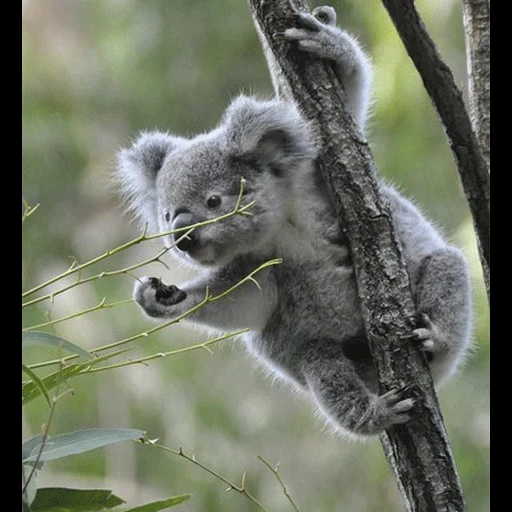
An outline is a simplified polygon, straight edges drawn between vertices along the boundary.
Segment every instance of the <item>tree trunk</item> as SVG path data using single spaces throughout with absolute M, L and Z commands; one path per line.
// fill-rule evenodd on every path
M 390 429 L 380 437 L 397 481 L 407 510 L 417 512 L 460 512 L 466 510 L 462 493 L 428 367 L 423 355 L 412 348 L 408 340 L 414 327 L 415 310 L 408 276 L 387 205 L 383 201 L 370 148 L 347 110 L 347 98 L 331 66 L 293 48 L 276 35 L 295 25 L 294 12 L 308 10 L 304 0 L 249 0 L 277 94 L 282 97 L 293 98 L 307 117 L 314 123 L 321 147 L 317 165 L 330 190 L 339 220 L 347 235 L 354 262 L 365 327 L 378 371 L 381 391 L 410 384 L 410 395 L 416 402 L 413 418 L 410 422 Z

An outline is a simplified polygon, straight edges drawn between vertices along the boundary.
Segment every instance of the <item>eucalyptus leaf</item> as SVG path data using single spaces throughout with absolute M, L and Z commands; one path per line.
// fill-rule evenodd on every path
M 22 364 L 22 371 L 32 379 L 32 383 L 36 386 L 43 395 L 48 403 L 49 407 L 51 407 L 52 403 L 47 390 L 43 382 L 39 376 L 29 368 L 26 365 Z M 30 384 L 27 383 L 23 385 Z M 23 393 L 22 396 L 23 398 Z
M 44 386 L 48 391 L 52 389 L 70 378 L 77 375 L 91 367 L 99 363 L 131 350 L 128 348 L 98 357 L 83 363 L 71 364 L 60 369 L 48 375 L 41 380 Z M 22 404 L 25 405 L 34 399 L 41 395 L 41 389 L 33 382 L 27 382 L 22 385 Z
M 40 331 L 22 331 L 22 347 L 25 347 L 39 345 L 43 345 L 61 349 L 71 352 L 87 359 L 92 359 L 92 355 L 80 347 L 64 339 L 48 333 Z
M 82 364 L 73 364 L 65 367 L 47 376 L 41 380 L 47 391 L 55 387 L 69 378 L 77 374 L 89 365 Z M 22 405 L 25 405 L 35 398 L 41 395 L 41 388 L 33 381 L 31 381 L 22 385 Z
M 29 457 L 35 447 L 41 444 L 42 440 L 44 436 L 41 434 L 36 434 L 36 435 L 22 443 L 22 460 L 24 460 Z
M 44 437 L 42 434 L 37 434 L 23 443 L 22 446 L 22 462 L 29 457 L 36 446 L 40 446 L 42 441 Z M 43 467 L 43 463 L 39 460 L 35 468 L 39 470 Z M 35 464 L 31 462 L 26 464 L 30 467 L 29 472 Z M 23 467 L 23 471 L 25 472 L 27 468 Z
M 157 501 L 133 508 L 132 508 L 124 512 L 158 512 L 177 505 L 182 503 L 187 500 L 191 498 L 191 495 L 186 494 L 184 495 L 180 495 L 168 498 L 164 500 Z
M 137 440 L 145 437 L 146 431 L 135 429 L 85 429 L 55 436 L 47 439 L 39 458 L 43 462 L 81 453 L 122 441 L 129 440 Z M 28 463 L 33 462 L 37 459 L 40 449 L 40 445 L 36 445 L 33 449 L 30 455 L 23 461 Z
M 33 512 L 94 512 L 113 508 L 126 502 L 108 490 L 90 490 L 62 488 L 56 488 L 42 488 L 38 489 L 34 500 L 31 507 Z

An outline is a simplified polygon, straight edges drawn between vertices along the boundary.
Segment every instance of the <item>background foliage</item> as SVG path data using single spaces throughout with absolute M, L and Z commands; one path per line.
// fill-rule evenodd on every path
M 129 144 L 139 130 L 156 128 L 189 134 L 212 129 L 231 97 L 241 92 L 271 95 L 270 79 L 245 0 L 185 0 L 141 2 L 130 0 L 24 0 L 23 5 L 23 193 L 29 204 L 42 203 L 23 227 L 23 280 L 24 290 L 68 268 L 72 257 L 82 262 L 133 238 L 141 231 L 125 215 L 110 182 L 116 150 Z M 273 511 L 291 510 L 272 473 L 255 457 L 260 454 L 273 463 L 281 461 L 281 473 L 302 512 L 332 510 L 390 512 L 400 509 L 400 499 L 377 440 L 357 445 L 332 436 L 305 401 L 264 376 L 245 355 L 241 345 L 231 341 L 213 348 L 214 357 L 201 351 L 75 379 L 73 396 L 68 395 L 56 408 L 51 435 L 86 428 L 142 428 L 168 446 L 181 447 L 232 480 L 239 481 L 244 470 L 248 470 L 247 485 Z M 440 400 L 470 511 L 483 512 L 489 510 L 489 354 L 488 311 L 476 252 L 470 217 L 443 132 L 424 90 L 379 0 L 334 3 L 340 24 L 358 36 L 375 60 L 374 112 L 368 135 L 380 172 L 418 202 L 427 213 L 467 255 L 472 265 L 475 307 L 474 352 L 459 375 L 441 389 Z M 49 463 L 37 483 L 78 487 L 102 484 L 131 503 L 189 492 L 195 496 L 177 509 L 202 512 L 255 510 L 244 497 L 226 491 L 221 483 L 183 459 L 133 443 L 125 443 Z M 55 325 L 50 331 L 88 349 L 132 335 L 153 326 L 133 304 L 126 304 Z M 25 327 L 93 306 L 106 296 L 109 303 L 130 298 L 133 279 L 123 275 L 95 281 L 57 297 L 53 304 L 25 308 L 23 320 Z M 462 87 L 466 82 L 463 29 L 458 0 L 422 1 L 418 5 L 432 34 Z M 203 334 L 180 325 L 163 331 L 137 344 L 136 356 L 174 349 L 206 338 Z M 47 406 L 41 397 L 24 408 L 24 439 L 33 436 L 47 419 Z M 161 247 L 158 241 L 138 245 L 107 263 L 114 269 L 154 255 Z M 171 262 L 169 271 L 156 263 L 136 274 L 162 275 L 166 282 L 181 282 L 187 275 Z M 29 349 L 25 357 L 28 362 L 46 355 L 45 349 Z

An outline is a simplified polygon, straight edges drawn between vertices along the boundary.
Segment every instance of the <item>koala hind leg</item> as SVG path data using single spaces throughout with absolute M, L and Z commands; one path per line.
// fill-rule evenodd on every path
M 407 388 L 395 389 L 379 396 L 371 392 L 357 373 L 352 363 L 344 354 L 340 342 L 327 340 L 310 347 L 303 356 L 301 369 L 308 388 L 321 411 L 337 426 L 349 433 L 359 436 L 366 436 L 377 435 L 393 425 L 404 423 L 410 419 L 411 410 L 414 404 L 413 400 L 407 397 Z
M 469 344 L 471 321 L 471 304 L 469 278 L 465 261 L 460 252 L 455 248 L 447 247 L 435 251 L 423 259 L 419 267 L 415 292 L 415 299 L 418 316 L 418 326 L 413 333 L 413 342 L 417 343 L 425 352 L 430 362 L 431 370 L 434 381 L 438 382 L 452 372 L 464 351 Z

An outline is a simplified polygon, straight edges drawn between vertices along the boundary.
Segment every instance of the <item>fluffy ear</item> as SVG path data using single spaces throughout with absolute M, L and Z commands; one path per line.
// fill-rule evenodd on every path
M 172 136 L 166 133 L 158 132 L 143 133 L 142 133 L 130 149 L 122 149 L 117 156 L 117 168 L 116 177 L 123 194 L 127 200 L 128 206 L 144 223 L 148 222 L 153 229 L 157 227 L 157 217 L 156 178 L 168 154 L 187 140 Z
M 295 104 L 279 100 L 261 101 L 248 97 L 240 96 L 231 103 L 223 117 L 221 124 L 225 126 L 227 131 L 228 143 L 232 151 L 256 160 L 268 165 L 272 169 L 280 174 L 299 165 L 306 160 L 311 160 L 315 158 L 316 152 L 315 142 L 311 128 L 308 122 L 302 118 Z

